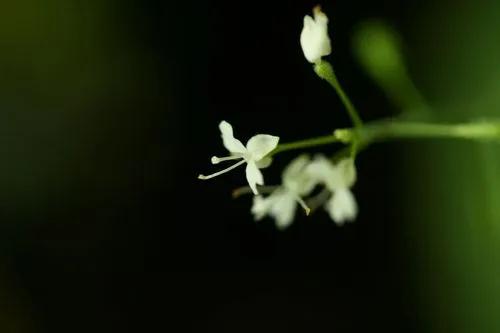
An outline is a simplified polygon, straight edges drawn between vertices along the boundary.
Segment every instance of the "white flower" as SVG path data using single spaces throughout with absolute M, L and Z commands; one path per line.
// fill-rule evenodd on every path
M 338 225 L 342 225 L 347 221 L 351 221 L 355 219 L 358 211 L 357 204 L 355 199 L 350 189 L 354 184 L 356 180 L 356 172 L 353 159 L 347 158 L 340 161 L 335 165 L 326 158 L 319 156 L 307 167 L 307 172 L 316 180 L 325 184 L 325 187 L 333 194 L 326 203 L 325 207 L 331 217 Z
M 199 175 L 198 178 L 205 180 L 218 176 L 231 170 L 247 162 L 246 171 L 246 176 L 248 183 L 254 194 L 258 194 L 257 185 L 264 185 L 264 180 L 259 168 L 264 168 L 270 165 L 271 159 L 265 156 L 277 147 L 279 141 L 279 137 L 265 134 L 258 134 L 250 138 L 245 147 L 238 139 L 234 138 L 232 126 L 227 121 L 222 121 L 219 125 L 224 146 L 231 154 L 230 156 L 222 157 L 213 156 L 211 159 L 212 164 L 217 164 L 223 161 L 234 160 L 240 160 L 235 164 L 225 169 L 210 175 Z
M 307 14 L 304 18 L 304 23 L 300 38 L 300 43 L 304 54 L 307 60 L 311 63 L 316 63 L 320 61 L 322 56 L 330 55 L 331 51 L 331 43 L 328 34 L 328 18 L 321 10 L 319 5 L 313 8 L 314 19 Z
M 347 221 L 353 221 L 356 217 L 358 208 L 356 201 L 351 191 L 347 188 L 340 188 L 335 191 L 330 199 L 325 205 L 325 207 L 333 221 L 334 221 L 339 225 L 343 225 Z
M 297 202 L 306 210 L 306 214 L 309 214 L 309 209 L 301 197 L 310 193 L 315 188 L 315 182 L 305 171 L 306 168 L 310 161 L 308 156 L 301 155 L 290 163 L 284 171 L 282 175 L 282 185 L 275 190 L 272 194 L 265 198 L 258 196 L 254 197 L 253 205 L 251 211 L 253 213 L 255 220 L 261 220 L 264 216 L 269 215 L 275 219 L 278 228 L 283 229 L 290 225 L 295 215 Z

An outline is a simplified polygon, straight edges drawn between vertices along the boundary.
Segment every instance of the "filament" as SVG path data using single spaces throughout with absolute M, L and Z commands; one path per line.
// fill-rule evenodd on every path
M 217 172 L 210 175 L 204 175 L 200 174 L 198 177 L 198 179 L 205 180 L 213 178 L 232 170 L 241 165 L 245 163 L 246 162 L 244 159 L 227 168 Z
M 303 199 L 298 196 L 295 197 L 296 200 L 304 210 L 307 216 L 309 215 L 311 210 L 304 201 Z
M 211 163 L 213 164 L 217 164 L 224 161 L 233 160 L 243 158 L 240 156 L 233 156 L 221 157 L 213 156 L 211 159 Z

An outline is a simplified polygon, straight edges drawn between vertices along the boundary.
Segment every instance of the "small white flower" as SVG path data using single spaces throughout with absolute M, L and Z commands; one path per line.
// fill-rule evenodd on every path
M 211 159 L 212 164 L 217 164 L 224 161 L 233 160 L 240 160 L 235 164 L 225 169 L 210 175 L 199 175 L 198 178 L 205 180 L 218 176 L 231 170 L 247 162 L 246 171 L 246 176 L 248 183 L 254 194 L 258 194 L 257 185 L 264 185 L 264 180 L 259 168 L 264 168 L 270 165 L 271 159 L 265 156 L 277 147 L 279 141 L 279 137 L 265 134 L 258 134 L 250 138 L 245 147 L 238 139 L 234 138 L 232 126 L 227 121 L 222 121 L 219 125 L 224 147 L 231 153 L 230 156 L 222 157 L 213 156 Z
M 333 192 L 332 196 L 329 201 L 324 205 L 332 220 L 333 220 L 339 225 L 343 225 L 347 221 L 353 221 L 356 217 L 358 208 L 356 201 L 351 191 L 347 188 L 340 188 Z
M 254 196 L 254 199 L 251 211 L 257 221 L 268 215 L 272 216 L 276 221 L 277 228 L 283 229 L 290 225 L 295 215 L 296 207 L 296 196 L 280 187 L 269 196 L 265 198 L 261 196 Z
M 304 54 L 307 60 L 311 63 L 316 63 L 320 61 L 322 57 L 331 54 L 331 42 L 328 33 L 328 18 L 321 10 L 319 5 L 313 8 L 314 19 L 307 14 L 304 18 L 304 23 L 300 38 L 300 43 Z
M 356 180 L 356 172 L 353 159 L 349 158 L 341 160 L 335 165 L 326 158 L 319 156 L 307 167 L 307 172 L 319 182 L 324 183 L 326 188 L 333 194 L 326 203 L 325 207 L 331 217 L 338 225 L 342 225 L 347 221 L 351 221 L 356 218 L 358 210 L 357 204 L 355 198 L 350 189 L 354 184 Z
M 305 209 L 308 215 L 309 209 L 301 197 L 310 193 L 315 188 L 315 182 L 305 171 L 306 168 L 310 161 L 308 156 L 301 155 L 290 163 L 284 171 L 282 175 L 282 185 L 266 198 L 259 196 L 254 197 L 253 205 L 251 211 L 254 216 L 255 220 L 261 220 L 264 216 L 269 215 L 275 219 L 278 228 L 283 229 L 290 225 L 294 218 L 297 202 Z

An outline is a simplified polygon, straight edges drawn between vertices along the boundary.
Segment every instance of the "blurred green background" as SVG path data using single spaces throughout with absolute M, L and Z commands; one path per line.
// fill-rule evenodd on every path
M 429 319 L 429 330 L 461 332 L 492 332 L 500 330 L 500 320 L 498 316 L 500 308 L 500 208 L 500 148 L 498 144 L 451 142 L 427 143 L 425 150 L 413 146 L 411 152 L 419 157 L 410 170 L 413 174 L 410 180 L 412 197 L 407 208 L 411 216 L 412 230 L 420 230 L 422 239 L 417 246 L 421 255 L 420 266 L 416 280 L 420 282 L 422 305 Z M 500 113 L 500 82 L 498 78 L 500 67 L 499 25 L 497 15 L 500 11 L 500 4 L 493 2 L 476 2 L 468 1 L 450 2 L 445 1 L 427 4 L 423 6 L 410 37 L 413 53 L 411 57 L 417 78 L 440 118 L 452 120 L 476 120 L 499 117 Z
M 358 192 L 362 213 L 355 225 L 340 229 L 325 220 L 299 220 L 291 230 L 280 235 L 270 225 L 254 226 L 248 211 L 248 204 L 228 200 L 236 176 L 214 184 L 199 184 L 194 178 L 219 146 L 216 124 L 221 119 L 235 120 L 243 134 L 252 134 L 256 129 L 282 133 L 289 140 L 346 125 L 344 116 L 324 114 L 334 101 L 328 88 L 323 88 L 301 56 L 297 38 L 304 13 L 317 3 L 309 1 L 265 3 L 138 1 L 17 0 L 0 4 L 0 151 L 3 157 L 0 171 L 0 332 L 137 331 L 163 323 L 163 330 L 172 329 L 170 323 L 192 323 L 196 327 L 221 327 L 221 331 L 288 328 L 293 331 L 327 323 L 341 331 L 358 331 L 374 319 L 374 327 L 396 332 L 500 332 L 500 207 L 500 146 L 492 144 L 427 140 L 384 145 L 364 154 L 360 162 Z M 374 119 L 397 112 L 354 61 L 349 39 L 356 25 L 373 16 L 386 20 L 400 31 L 410 72 L 437 118 L 456 122 L 500 116 L 500 52 L 498 15 L 500 3 L 470 1 L 353 1 L 324 2 L 325 11 L 331 16 L 335 67 L 365 118 Z M 190 278 L 168 272 L 176 270 L 207 270 L 222 274 L 186 273 Z M 225 271 L 242 271 L 244 275 L 227 275 Z M 266 274 L 247 276 L 252 269 Z M 259 322 L 253 319 L 257 307 Z
M 128 218 L 147 187 L 150 191 L 167 186 L 165 179 L 171 169 L 166 167 L 166 158 L 176 150 L 171 144 L 154 139 L 169 130 L 168 114 L 171 90 L 162 78 L 166 68 L 152 51 L 154 44 L 144 36 L 150 36 L 149 10 L 139 2 L 127 1 L 22 0 L 2 2 L 0 6 L 0 123 L 2 162 L 0 166 L 1 266 L 0 283 L 0 332 L 115 331 L 126 329 L 125 312 L 118 308 L 120 277 L 131 266 L 128 275 L 143 268 L 139 257 L 144 234 L 134 223 L 140 224 L 140 217 Z

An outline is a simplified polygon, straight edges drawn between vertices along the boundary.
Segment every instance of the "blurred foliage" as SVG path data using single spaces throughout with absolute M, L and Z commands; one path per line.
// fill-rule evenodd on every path
M 500 146 L 496 144 L 453 142 L 432 142 L 422 151 L 421 146 L 411 150 L 413 167 L 409 174 L 413 185 L 408 213 L 421 240 L 419 244 L 420 264 L 418 282 L 421 287 L 422 310 L 427 313 L 428 329 L 435 332 L 495 332 L 500 330 L 500 237 Z M 451 120 L 464 120 L 500 117 L 500 46 L 498 39 L 500 3 L 496 2 L 483 2 L 462 1 L 458 2 L 431 2 L 423 8 L 412 36 L 414 71 L 419 82 L 423 83 L 439 118 Z
M 144 48 L 134 27 L 127 24 L 125 10 L 116 1 L 36 0 L 4 1 L 0 6 L 0 71 L 2 75 L 0 82 L 0 130 L 3 138 L 0 142 L 0 151 L 4 157 L 0 166 L 0 205 L 6 217 L 37 216 L 42 208 L 57 206 L 72 199 L 79 200 L 78 193 L 90 197 L 104 193 L 106 189 L 123 187 L 129 177 L 127 167 L 136 154 L 143 154 L 137 148 L 151 126 L 152 100 L 155 96 L 153 67 L 154 61 Z
M 396 30 L 383 21 L 374 20 L 364 22 L 357 27 L 353 36 L 353 43 L 354 53 L 360 63 L 368 74 L 382 87 L 386 94 L 393 104 L 406 113 L 411 112 L 412 109 L 422 109 L 426 108 L 425 103 L 413 83 L 407 71 L 407 67 L 404 58 L 404 50 L 400 36 Z
M 95 294 L 96 284 L 89 283 L 89 277 L 99 271 L 98 266 L 118 265 L 113 251 L 126 257 L 127 263 L 133 261 L 133 255 L 122 255 L 126 249 L 126 222 L 115 217 L 129 202 L 130 196 L 140 196 L 145 184 L 161 183 L 165 173 L 162 162 L 166 152 L 159 139 L 155 140 L 160 122 L 156 120 L 165 112 L 163 101 L 167 99 L 167 87 L 159 87 L 156 60 L 141 38 L 142 30 L 132 24 L 141 20 L 141 12 L 134 13 L 135 21 L 129 17 L 130 3 L 112 0 L 101 1 L 57 0 L 3 1 L 0 5 L 0 124 L 2 161 L 0 165 L 0 259 L 7 274 L 0 274 L 0 332 L 39 332 L 43 326 L 74 321 L 69 315 L 77 312 L 91 319 L 99 304 L 88 310 L 90 301 L 82 296 Z M 113 223 L 122 223 L 123 229 L 115 230 Z M 81 329 L 85 323 L 71 323 Z M 139 242 L 137 231 L 134 241 Z M 51 261 L 58 263 L 51 268 Z

